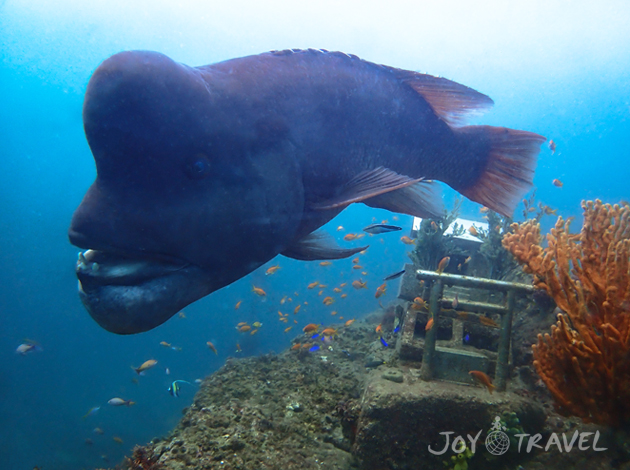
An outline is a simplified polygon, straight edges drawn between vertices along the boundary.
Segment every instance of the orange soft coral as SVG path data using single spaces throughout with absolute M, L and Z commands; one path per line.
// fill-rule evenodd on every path
M 534 283 L 538 288 L 545 289 L 564 313 L 559 315 L 551 334 L 538 335 L 538 344 L 533 346 L 535 368 L 553 395 L 559 412 L 580 417 L 586 421 L 617 426 L 630 421 L 630 207 L 606 204 L 599 201 L 583 202 L 584 224 L 580 234 L 569 234 L 570 221 L 559 218 L 554 229 L 547 235 L 548 247 L 542 250 L 539 225 L 533 221 L 512 225 L 513 232 L 504 237 L 503 244 L 534 278 Z

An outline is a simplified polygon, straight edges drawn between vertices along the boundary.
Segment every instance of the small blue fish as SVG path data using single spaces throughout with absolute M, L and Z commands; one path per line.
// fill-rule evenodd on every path
M 311 352 L 312 352 L 316 351 L 320 349 L 320 346 L 316 344 L 317 345 L 312 346 L 309 350 Z
M 317 333 L 313 335 L 312 334 L 311 339 L 315 339 L 319 337 L 319 334 Z
M 384 340 L 382 336 L 381 335 L 380 340 L 383 346 L 387 348 L 388 347 L 388 343 Z
M 401 270 L 401 271 L 395 273 L 388 276 L 383 279 L 385 281 L 393 280 L 396 279 L 401 276 L 405 273 L 405 270 Z
M 469 342 L 470 340 L 470 335 L 468 334 L 466 334 L 464 338 L 465 343 L 466 342 Z
M 371 234 L 379 234 L 402 230 L 402 228 L 398 226 L 389 225 L 385 224 L 373 224 L 366 227 L 362 230 Z
M 394 328 L 393 332 L 396 333 L 400 331 L 400 326 L 396 326 L 396 328 Z
M 168 390 L 168 391 L 171 395 L 175 397 L 179 397 L 180 387 L 177 383 L 183 383 L 190 384 L 190 383 L 184 380 L 174 380 Z
M 351 356 L 350 352 L 346 350 L 343 350 L 341 351 L 349 357 L 351 357 Z

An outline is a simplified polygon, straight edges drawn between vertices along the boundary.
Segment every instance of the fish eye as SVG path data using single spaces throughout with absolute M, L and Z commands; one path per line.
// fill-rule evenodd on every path
M 210 169 L 211 167 L 209 158 L 203 154 L 199 153 L 195 155 L 186 159 L 185 166 L 185 171 L 188 176 L 192 179 L 198 180 L 207 177 L 210 173 Z

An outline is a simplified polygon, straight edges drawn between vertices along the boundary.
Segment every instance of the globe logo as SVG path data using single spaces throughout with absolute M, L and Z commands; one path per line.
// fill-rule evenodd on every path
M 487 436 L 485 442 L 486 450 L 497 457 L 504 454 L 509 450 L 510 442 L 508 435 L 504 431 L 506 428 L 502 425 L 498 416 L 496 416 L 492 426 L 492 430 Z

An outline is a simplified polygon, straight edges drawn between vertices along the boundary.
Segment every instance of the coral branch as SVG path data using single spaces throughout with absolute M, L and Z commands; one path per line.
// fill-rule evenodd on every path
M 584 421 L 619 426 L 630 421 L 630 206 L 605 204 L 598 200 L 582 203 L 584 222 L 580 234 L 570 234 L 570 220 L 565 221 L 560 217 L 547 237 L 548 247 L 542 250 L 540 228 L 535 221 L 512 225 L 512 232 L 503 237 L 503 244 L 523 266 L 526 272 L 533 274 L 535 286 L 546 290 L 562 311 L 550 335 L 538 335 L 538 344 L 533 346 L 535 368 L 555 398 L 557 410 L 562 414 L 580 416 Z

